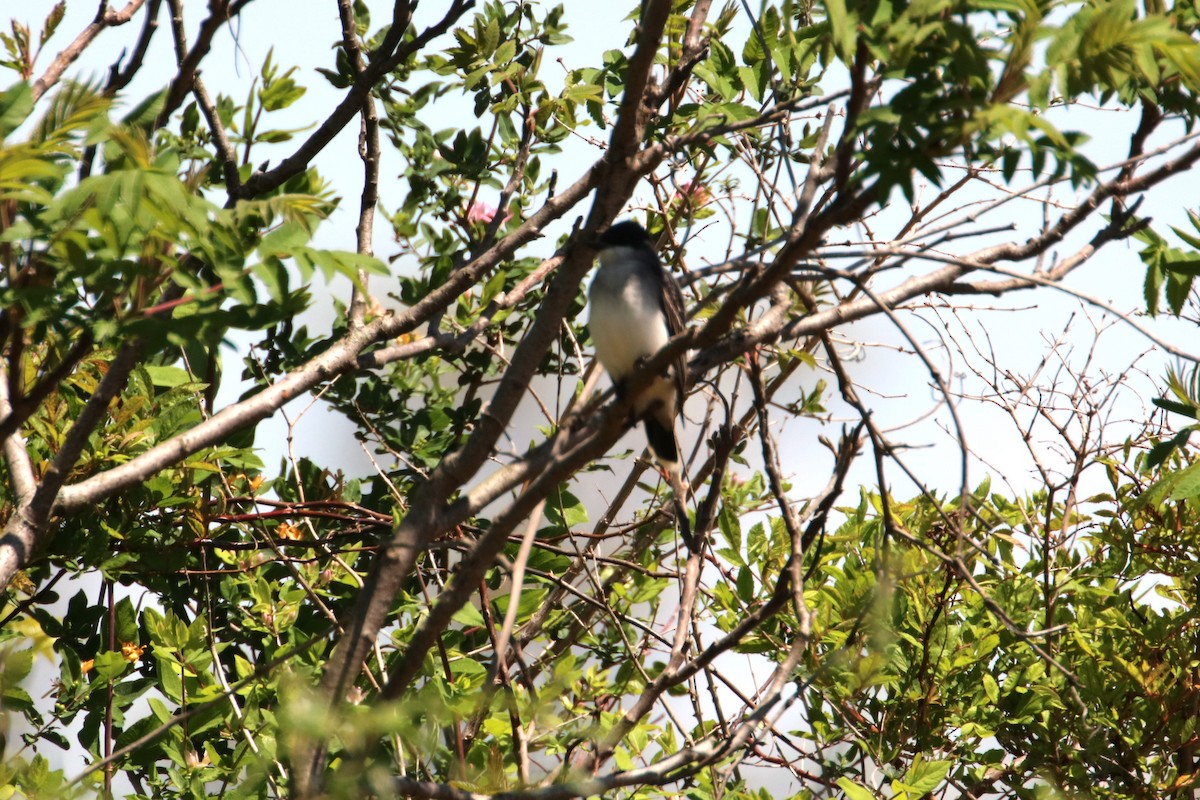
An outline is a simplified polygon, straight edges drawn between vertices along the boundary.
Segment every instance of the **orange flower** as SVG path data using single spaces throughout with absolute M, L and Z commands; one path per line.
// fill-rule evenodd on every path
M 121 647 L 122 656 L 130 663 L 133 664 L 141 660 L 145 647 L 133 642 L 124 642 Z
M 280 524 L 277 530 L 278 537 L 286 540 L 297 541 L 302 539 L 303 535 L 300 529 L 286 522 Z

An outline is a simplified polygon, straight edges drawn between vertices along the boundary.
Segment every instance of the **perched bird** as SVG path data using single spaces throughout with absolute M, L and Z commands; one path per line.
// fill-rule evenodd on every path
M 610 227 L 597 241 L 599 268 L 589 290 L 589 327 L 597 358 L 612 378 L 619 397 L 625 397 L 625 380 L 635 372 L 641 362 L 655 354 L 684 327 L 684 305 L 682 292 L 671 274 L 664 269 L 644 228 L 634 221 L 624 221 Z M 633 400 L 634 414 L 643 419 L 650 448 L 675 484 L 680 479 L 680 456 L 674 426 L 684 398 L 687 360 L 682 352 L 665 375 L 659 376 Z

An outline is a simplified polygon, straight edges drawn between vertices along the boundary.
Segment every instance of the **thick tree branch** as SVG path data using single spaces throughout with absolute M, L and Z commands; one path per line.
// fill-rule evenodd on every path
M 343 698 L 392 603 L 401 581 L 410 572 L 418 551 L 444 523 L 442 507 L 451 493 L 464 484 L 488 458 L 497 439 L 502 435 L 549 345 L 555 340 L 564 312 L 577 295 L 579 282 L 591 265 L 591 250 L 574 247 L 549 286 L 540 311 L 513 356 L 511 363 L 470 437 L 459 450 L 445 457 L 418 491 L 391 544 L 379 558 L 344 635 L 327 666 L 321 688 L 334 703 Z M 645 7 L 636 51 L 631 58 L 621 115 L 614 129 L 612 143 L 601 164 L 605 189 L 597 198 L 583 233 L 589 236 L 614 217 L 627 198 L 638 176 L 626 164 L 640 143 L 646 117 L 641 108 L 649 74 L 671 4 L 656 0 Z M 445 622 L 466 601 L 484 571 L 490 567 L 510 531 L 499 517 L 460 567 L 453 590 L 447 589 L 406 650 L 405 663 L 416 664 L 440 633 Z M 547 476 L 560 476 L 561 464 L 543 473 L 510 508 L 522 513 L 511 525 L 526 517 L 555 484 L 547 482 Z M 301 793 L 319 786 L 319 773 L 323 766 L 323 751 L 317 750 L 298 763 L 306 776 Z M 389 683 L 388 692 L 402 689 L 408 683 L 407 670 Z M 574 452 L 596 455 L 602 450 L 581 447 Z M 574 468 L 586 464 L 586 455 Z
M 387 322 L 392 318 L 384 318 L 360 330 L 351 332 L 317 357 L 252 397 L 224 409 L 185 432 L 162 443 L 121 465 L 64 488 L 55 507 L 55 513 L 67 514 L 94 503 L 120 490 L 136 484 L 204 448 L 216 445 L 234 432 L 268 417 L 289 401 L 321 383 L 354 367 L 359 351 L 370 342 L 389 335 Z

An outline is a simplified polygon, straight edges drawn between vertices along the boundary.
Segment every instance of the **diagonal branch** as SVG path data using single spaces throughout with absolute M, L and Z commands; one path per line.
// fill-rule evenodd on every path
M 492 800 L 502 797 L 508 800 L 565 800 L 602 794 L 623 786 L 644 785 L 662 785 L 676 781 L 746 745 L 763 725 L 803 654 L 801 635 L 787 657 L 775 670 L 767 694 L 761 697 L 758 706 L 739 722 L 733 734 L 729 738 L 716 733 L 647 767 L 615 772 L 589 779 L 563 782 L 543 787 L 488 796 Z M 747 615 L 728 633 L 675 673 L 656 694 L 689 679 L 704 669 L 720 654 L 728 651 L 765 620 L 779 611 L 794 596 L 790 588 L 795 570 L 790 562 L 781 574 L 772 600 Z M 839 495 L 860 443 L 857 432 L 843 439 L 829 483 L 809 510 L 809 525 L 802 540 L 811 542 L 814 528 L 822 527 L 833 503 Z M 484 796 L 445 784 L 436 784 L 401 777 L 393 779 L 397 790 L 407 796 L 461 800 L 483 800 Z M 628 715 L 606 735 L 606 741 L 619 741 L 631 723 Z
M 49 67 L 32 85 L 33 98 L 35 102 L 60 80 L 65 71 L 77 60 L 92 42 L 104 29 L 126 24 L 147 0 L 131 0 L 126 6 L 119 11 L 102 7 L 101 13 L 77 36 L 75 40 L 57 55 Z
M 577 296 L 579 282 L 591 265 L 591 250 L 576 247 L 569 250 L 542 303 L 541 310 L 518 347 L 493 396 L 467 441 L 433 470 L 398 529 L 393 543 L 372 574 L 371 592 L 364 592 L 350 627 L 358 641 L 342 642 L 329 665 L 323 687 L 333 699 L 341 696 L 351 682 L 369 641 L 373 640 L 399 586 L 421 546 L 439 527 L 446 499 L 469 479 L 488 458 L 496 441 L 502 435 L 547 349 L 556 339 L 564 312 Z M 640 30 L 638 49 L 631 58 L 627 91 L 645 88 L 670 5 L 660 0 L 649 5 Z M 607 173 L 606 191 L 599 195 L 583 235 L 589 234 L 613 217 L 627 197 L 616 186 L 631 188 L 636 177 L 618 163 L 592 170 L 589 174 Z M 641 96 L 625 97 L 621 118 L 614 129 L 613 144 L 605 158 L 617 151 L 632 151 L 640 140 L 640 126 L 635 124 Z M 475 552 L 486 557 L 485 569 L 495 559 L 486 536 Z M 478 581 L 464 580 L 463 603 Z M 414 641 L 409 650 L 419 652 L 422 648 Z M 465 561 L 460 574 L 470 574 Z M 623 179 L 614 180 L 614 172 L 623 174 Z M 600 208 L 613 209 L 607 217 Z
M 124 346 L 110 364 L 102 380 L 74 421 L 57 453 L 33 493 L 14 510 L 0 537 L 0 586 L 7 586 L 17 571 L 26 565 L 36 552 L 45 545 L 48 525 L 58 496 L 68 473 L 77 461 L 88 439 L 107 413 L 108 404 L 121 390 L 140 357 L 141 349 L 136 342 Z
M 471 435 L 459 450 L 445 457 L 416 493 L 409 510 L 388 547 L 379 556 L 349 625 L 326 667 L 321 689 L 332 702 L 338 703 L 357 676 L 358 669 L 423 545 L 443 526 L 446 500 L 479 469 L 506 428 L 547 350 L 556 339 L 563 315 L 577 296 L 579 283 L 591 264 L 591 249 L 572 247 L 550 285 L 540 311 L 514 353 L 509 366 Z M 514 528 L 564 478 L 601 453 L 608 444 L 593 431 L 587 444 L 572 449 L 573 458 L 558 459 L 535 479 L 526 492 L 497 518 L 461 565 L 453 581 L 412 639 L 386 690 L 391 696 L 405 688 L 413 674 L 412 665 L 420 662 L 454 612 L 464 604 Z M 581 235 L 590 235 L 615 216 L 632 191 L 639 175 L 627 162 L 640 145 L 647 116 L 642 105 L 655 55 L 671 8 L 667 0 L 654 0 L 645 6 L 636 51 L 630 59 L 625 96 L 609 150 L 590 174 L 603 178 L 604 190 L 598 195 Z M 301 795 L 318 786 L 325 755 L 319 748 L 310 753 L 301 753 L 295 773 L 304 775 Z M 614 438 L 621 428 L 611 421 L 605 439 Z
M 295 152 L 270 171 L 260 171 L 251 176 L 243 186 L 239 197 L 246 198 L 257 196 L 273 190 L 291 178 L 307 169 L 308 165 L 362 109 L 365 100 L 377 82 L 435 38 L 446 32 L 468 10 L 474 6 L 474 0 L 453 0 L 442 19 L 418 35 L 405 41 L 404 36 L 411 22 L 411 13 L 415 4 L 406 0 L 397 0 L 391 27 L 381 43 L 370 55 L 368 65 L 361 71 L 348 91 L 336 108 Z
M 238 14 L 252 0 L 209 0 L 210 13 L 201 24 L 194 45 L 184 53 L 180 51 L 184 48 L 182 37 L 177 33 L 176 39 L 178 60 L 178 71 L 166 93 L 162 107 L 156 117 L 153 127 L 157 129 L 163 126 L 192 90 L 201 62 L 211 49 L 213 40 L 220 28 Z M 182 31 L 182 3 L 172 2 L 173 24 L 177 31 Z
M 104 89 L 107 94 L 114 95 L 124 89 L 132 80 L 142 66 L 151 41 L 158 28 L 158 18 L 163 0 L 150 0 L 142 30 L 130 56 L 124 67 L 120 66 L 125 54 L 123 49 L 120 58 L 111 65 L 108 83 Z

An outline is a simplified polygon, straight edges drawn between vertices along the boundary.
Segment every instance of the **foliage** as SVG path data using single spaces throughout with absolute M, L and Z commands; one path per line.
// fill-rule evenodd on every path
M 1065 404 L 1055 376 L 1021 380 L 991 352 L 981 397 L 1008 412 L 1041 475 L 1034 491 L 1000 489 L 967 477 L 980 460 L 958 416 L 974 390 L 953 391 L 910 326 L 916 320 L 970 338 L 971 298 L 1062 289 L 1111 242 L 1139 242 L 1146 313 L 1188 320 L 1200 256 L 1200 211 L 1163 224 L 1138 211 L 1199 160 L 1197 9 L 1128 0 L 832 0 L 723 7 L 681 0 L 591 11 L 622 34 L 589 65 L 571 47 L 584 33 L 565 5 L 454 1 L 428 20 L 410 4 L 347 3 L 310 64 L 282 64 L 271 49 L 244 82 L 199 68 L 224 24 L 267 25 L 245 2 L 213 2 L 188 46 L 180 0 L 152 0 L 102 12 L 49 63 L 39 55 L 70 20 L 60 2 L 35 34 L 17 18 L 1 36 L 9 78 L 0 95 L 0 431 L 6 474 L 0 485 L 0 687 L 6 719 L 0 797 L 590 797 L 1181 797 L 1197 783 L 1196 475 L 1190 427 L 1103 430 L 1118 388 L 1092 401 L 1107 369 L 1046 350 L 1077 387 Z M 648 374 L 690 351 L 687 511 L 703 545 L 689 553 L 648 461 L 616 443 L 632 423 L 629 403 L 597 388 L 583 312 L 592 238 L 632 205 L 687 289 L 691 328 L 643 367 Z M 902 435 L 876 421 L 895 402 L 844 354 L 854 322 L 875 318 L 892 326 L 911 386 L 936 392 L 934 414 L 960 448 L 926 476 L 910 469 Z M 308 395 L 351 427 L 374 467 L 358 472 L 267 436 L 261 423 Z M 112 47 L 95 32 L 130 36 L 104 83 L 68 77 L 71 48 Z M 1159 409 L 1200 420 L 1199 370 L 1171 371 Z M 359 174 L 323 176 L 314 164 L 350 125 Z M 1116 136 L 1088 137 L 1081 106 L 1128 124 Z M 179 56 L 161 75 L 148 65 L 166 36 Z M 339 93 L 327 109 L 305 83 L 313 73 Z M 1051 445 L 1037 441 L 1022 416 L 1049 421 Z M 57 767 L 61 750 L 90 765 L 77 777 Z M 1011 200 L 1037 205 L 1036 221 L 1009 217 Z M 1043 466 L 1049 449 L 1067 452 L 1063 465 Z M 287 128 L 289 109 L 316 123 Z

